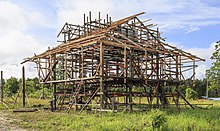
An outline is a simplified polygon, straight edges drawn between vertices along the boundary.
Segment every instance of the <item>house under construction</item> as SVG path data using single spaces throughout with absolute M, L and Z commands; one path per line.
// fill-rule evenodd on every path
M 96 110 L 126 110 L 145 109 L 155 107 L 167 106 L 173 104 L 178 107 L 179 103 L 179 98 L 182 98 L 189 106 L 193 107 L 178 90 L 179 86 L 184 86 L 186 81 L 195 79 L 195 74 L 196 62 L 205 60 L 168 44 L 165 41 L 160 35 L 158 28 L 155 29 L 154 24 L 149 24 L 150 19 L 142 21 L 137 17 L 144 14 L 144 12 L 127 17 L 113 22 L 107 14 L 103 20 L 98 13 L 98 18 L 93 19 L 90 11 L 88 16 L 84 15 L 84 20 L 83 25 L 75 25 L 67 23 L 65 24 L 58 35 L 58 37 L 63 39 L 59 46 L 49 49 L 41 54 L 26 58 L 24 62 L 32 62 L 36 63 L 37 69 L 41 84 L 48 84 L 53 87 L 54 107 L 57 110 L 65 110 L 68 112 L 71 110 L 82 110 L 87 109 Z

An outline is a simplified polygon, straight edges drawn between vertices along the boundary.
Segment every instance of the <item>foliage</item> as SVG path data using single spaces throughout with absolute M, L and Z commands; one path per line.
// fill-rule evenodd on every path
M 193 91 L 194 89 L 198 94 L 198 96 L 205 96 L 206 95 L 207 83 L 207 79 L 203 78 L 205 79 L 200 80 L 196 79 L 195 82 L 195 87 L 193 87 Z
M 198 93 L 194 90 L 190 88 L 187 88 L 186 91 L 186 97 L 187 99 L 191 99 L 195 100 L 198 99 Z
M 36 76 L 35 78 L 27 78 L 25 82 L 26 88 L 25 88 L 27 96 L 30 97 L 36 98 L 40 98 L 40 97 L 42 94 L 42 89 L 40 87 L 39 80 Z M 17 96 L 17 94 L 20 88 L 21 90 L 22 88 L 22 79 L 18 79 L 14 77 L 12 77 L 8 79 L 7 78 L 6 82 L 4 82 L 5 93 L 3 93 L 7 96 L 13 97 L 11 96 Z M 52 98 L 52 91 L 47 84 L 46 86 L 45 84 L 44 93 L 46 98 Z
M 32 79 L 28 78 L 26 81 L 26 92 L 29 96 L 29 94 L 37 92 L 40 88 L 39 85 L 38 78 L 34 78 Z
M 151 116 L 150 116 L 152 120 L 151 124 L 152 124 L 153 129 L 160 129 L 160 127 L 166 123 L 167 119 L 166 113 L 158 109 L 153 110 L 155 109 L 151 110 Z
M 207 75 L 209 82 L 210 80 L 210 84 L 209 88 L 213 89 L 216 88 L 220 88 L 220 42 L 218 42 L 217 44 L 216 42 L 215 49 L 215 50 L 211 57 L 211 60 L 213 60 L 212 67 L 208 70 L 206 75 Z
M 19 83 L 17 79 L 18 78 L 12 77 L 8 79 L 7 78 L 5 85 L 4 84 L 5 91 L 6 91 L 8 96 L 11 96 L 17 93 L 19 89 Z
M 44 88 L 44 95 L 47 99 L 51 99 L 52 97 L 52 90 L 48 88 Z M 29 93 L 29 97 L 36 98 L 40 98 L 42 94 L 42 88 L 41 90 L 37 90 L 37 91 L 30 94 Z

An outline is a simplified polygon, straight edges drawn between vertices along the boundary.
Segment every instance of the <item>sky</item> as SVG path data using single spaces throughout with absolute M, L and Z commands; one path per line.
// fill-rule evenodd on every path
M 157 27 L 163 32 L 162 37 L 167 37 L 166 42 L 176 46 L 181 49 L 185 50 L 202 58 L 206 59 L 206 62 L 199 62 L 196 71 L 196 77 L 200 79 L 204 78 L 206 69 L 210 68 L 213 62 L 209 59 L 214 49 L 215 42 L 220 40 L 219 32 L 220 28 L 220 0 L 160 0 L 119 0 L 94 0 L 0 0 L 0 68 L 4 73 L 4 77 L 8 78 L 12 76 L 19 78 L 21 77 L 21 67 L 26 66 L 26 77 L 33 77 L 37 76 L 35 65 L 32 63 L 20 64 L 24 58 L 33 56 L 35 52 L 37 55 L 50 47 L 54 47 L 58 45 L 56 37 L 64 23 L 82 24 L 83 20 L 83 14 L 92 11 L 92 17 L 97 16 L 100 11 L 103 17 L 108 13 L 112 18 L 112 20 L 116 20 L 141 12 L 147 12 L 139 18 L 145 20 L 150 18 L 152 19 L 151 23 L 157 24 Z

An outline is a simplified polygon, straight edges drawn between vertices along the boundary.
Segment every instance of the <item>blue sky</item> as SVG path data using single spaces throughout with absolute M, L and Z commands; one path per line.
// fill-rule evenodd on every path
M 39 53 L 45 50 L 50 46 L 54 46 L 58 45 L 56 36 L 63 24 L 66 22 L 77 24 L 82 24 L 83 13 L 92 12 L 93 17 L 97 16 L 99 10 L 104 15 L 108 13 L 115 20 L 140 12 L 147 12 L 143 16 L 139 17 L 143 20 L 150 18 L 152 18 L 151 23 L 158 24 L 163 37 L 167 37 L 167 42 L 180 48 L 206 59 L 206 62 L 198 63 L 199 67 L 197 69 L 197 78 L 203 78 L 206 69 L 210 67 L 212 62 L 208 59 L 214 50 L 214 43 L 220 39 L 219 35 L 220 25 L 220 4 L 219 0 L 193 0 L 195 1 L 187 0 L 156 0 L 152 1 L 142 0 L 116 0 L 18 0 L 0 0 L 0 39 L 1 43 L 0 54 L 0 70 L 5 71 L 5 77 L 15 76 L 19 78 L 21 74 L 19 71 L 21 67 L 20 63 L 22 59 L 28 56 L 33 56 L 34 53 Z M 33 64 L 26 64 L 28 77 L 32 77 L 37 75 Z

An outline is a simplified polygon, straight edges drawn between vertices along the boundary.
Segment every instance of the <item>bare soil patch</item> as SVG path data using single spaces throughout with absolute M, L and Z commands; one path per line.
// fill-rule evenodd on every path
M 19 127 L 19 126 L 15 124 L 15 121 L 19 121 L 18 120 L 10 118 L 7 116 L 7 113 L 3 112 L 0 111 L 0 130 L 3 131 L 24 131 L 26 130 Z

